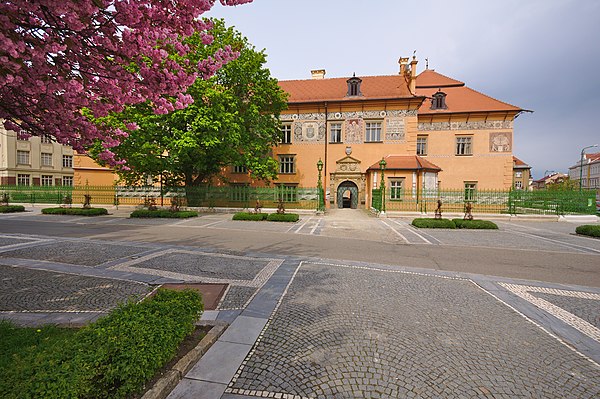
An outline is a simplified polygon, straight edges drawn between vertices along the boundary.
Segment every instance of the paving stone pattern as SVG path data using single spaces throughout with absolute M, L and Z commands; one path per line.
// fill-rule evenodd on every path
M 119 303 L 124 302 L 130 298 L 139 299 L 150 291 L 150 287 L 144 284 L 125 281 L 94 277 L 87 277 L 62 273 L 0 265 L 0 311 L 32 312 L 59 311 L 107 311 L 113 308 Z
M 234 286 L 231 285 L 218 309 L 224 310 L 229 309 L 239 309 L 244 308 L 246 304 L 252 297 L 256 291 L 256 288 L 252 287 Z
M 28 247 L 0 253 L 0 257 L 7 257 L 27 259 L 40 260 L 86 266 L 97 266 L 105 262 L 134 255 L 148 250 L 147 248 L 106 244 L 81 241 L 64 241 Z
M 256 276 L 269 262 L 268 260 L 261 260 L 242 257 L 211 255 L 206 254 L 183 252 L 173 252 L 164 254 L 133 264 L 132 267 L 166 271 L 179 273 L 187 275 L 219 279 L 244 280 L 253 280 Z
M 19 244 L 26 243 L 30 243 L 35 241 L 30 240 L 26 240 L 14 238 L 6 237 L 0 237 L 0 249 L 4 246 Z
M 278 309 L 257 343 L 234 377 L 226 392 L 245 395 L 290 398 L 453 398 L 460 397 L 527 398 L 600 398 L 600 368 L 565 346 L 470 282 L 405 273 L 313 264 L 303 264 Z
M 542 293 L 532 293 L 532 295 L 545 300 L 565 310 L 586 321 L 596 327 L 600 329 L 600 300 L 582 298 L 578 298 Z

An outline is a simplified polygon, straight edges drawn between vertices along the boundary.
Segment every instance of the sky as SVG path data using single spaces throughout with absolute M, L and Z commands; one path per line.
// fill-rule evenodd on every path
M 578 162 L 583 147 L 600 143 L 600 55 L 600 1 L 594 0 L 432 0 L 419 2 L 400 0 L 254 0 L 253 3 L 235 7 L 223 7 L 218 4 L 205 16 L 224 18 L 228 25 L 233 25 L 258 49 L 265 49 L 271 75 L 280 80 L 309 79 L 312 69 L 325 69 L 328 77 L 387 75 L 398 73 L 398 60 L 401 56 L 410 57 L 416 49 L 419 73 L 425 69 L 425 59 L 429 59 L 429 68 L 445 75 L 465 82 L 467 86 L 503 101 L 534 112 L 521 114 L 515 121 L 513 154 L 532 166 L 533 177 L 538 180 L 548 171 L 567 173 L 569 167 Z M 599 146 L 585 151 L 600 152 Z

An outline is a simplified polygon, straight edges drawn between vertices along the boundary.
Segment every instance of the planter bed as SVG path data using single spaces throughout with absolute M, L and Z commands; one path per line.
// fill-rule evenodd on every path
M 108 213 L 107 209 L 103 208 L 68 208 L 59 207 L 55 208 L 45 208 L 41 210 L 42 214 L 68 215 L 89 216 L 96 216 L 107 215 Z

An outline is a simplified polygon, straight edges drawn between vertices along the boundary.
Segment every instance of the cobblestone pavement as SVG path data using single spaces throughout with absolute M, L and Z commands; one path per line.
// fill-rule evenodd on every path
M 600 298 L 596 299 L 577 298 L 551 294 L 535 293 L 534 296 L 545 300 L 586 321 L 600 330 Z
M 4 265 L 0 264 L 0 312 L 106 312 L 113 308 L 119 303 L 132 299 L 137 300 L 149 293 L 151 289 L 148 285 L 135 282 L 77 275 L 41 270 L 36 270 Z
M 300 267 L 277 310 L 231 382 L 226 392 L 233 394 L 290 398 L 405 398 L 482 397 L 505 398 L 525 397 L 546 398 L 596 398 L 600 396 L 600 367 L 578 354 L 469 281 L 385 270 L 306 263 Z
M 240 309 L 245 307 L 250 299 L 255 295 L 257 289 L 253 287 L 249 287 L 237 286 L 232 285 L 227 292 L 218 308 L 222 310 L 227 309 Z

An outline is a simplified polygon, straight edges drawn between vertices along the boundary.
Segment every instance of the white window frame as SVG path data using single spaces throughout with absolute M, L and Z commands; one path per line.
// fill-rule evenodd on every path
M 17 150 L 17 164 L 22 165 L 30 165 L 30 151 Z
M 31 175 L 27 174 L 18 174 L 17 177 L 17 185 L 20 186 L 30 186 L 31 184 Z
M 416 149 L 416 154 L 420 156 L 427 156 L 428 144 L 428 136 L 424 135 L 420 136 L 417 136 Z
M 53 154 L 51 153 L 46 153 L 42 152 L 41 155 L 41 166 L 53 166 Z
M 515 178 L 522 178 L 523 174 L 523 172 L 521 171 L 516 171 L 515 174 Z
M 234 165 L 233 168 L 233 173 L 240 174 L 247 174 L 248 172 L 248 170 L 246 166 L 244 165 Z
M 40 138 L 41 143 L 48 144 L 52 144 L 53 141 L 52 138 L 46 135 L 41 135 Z
M 74 177 L 72 176 L 63 176 L 62 179 L 62 186 L 66 186 L 71 187 L 74 185 Z
M 405 178 L 390 178 L 389 181 L 389 190 L 390 200 L 399 201 L 403 199 L 404 182 Z
M 518 190 L 522 190 L 523 188 L 523 182 L 519 180 L 515 181 L 515 189 Z
M 295 164 L 295 155 L 285 154 L 287 155 L 279 155 L 279 173 L 282 174 L 294 174 L 296 173 Z
M 477 186 L 477 182 L 475 181 L 465 181 L 464 184 L 464 200 L 467 201 L 474 201 L 476 196 Z
M 291 144 L 292 142 L 292 124 L 290 123 L 283 123 L 281 127 L 282 139 L 281 143 L 284 144 Z
M 40 182 L 41 186 L 53 186 L 54 184 L 54 177 L 51 175 L 41 175 L 41 177 Z
M 456 142 L 455 155 L 460 156 L 466 156 L 471 155 L 473 154 L 472 147 L 472 136 L 456 136 Z
M 69 155 L 63 155 L 62 158 L 62 164 L 63 168 L 73 168 L 73 156 Z
M 367 121 L 365 124 L 365 142 L 381 142 L 383 122 L 381 121 Z
M 342 123 L 340 122 L 332 122 L 329 127 L 330 129 L 330 143 L 342 143 Z

